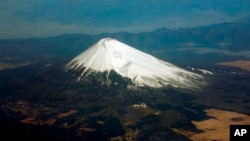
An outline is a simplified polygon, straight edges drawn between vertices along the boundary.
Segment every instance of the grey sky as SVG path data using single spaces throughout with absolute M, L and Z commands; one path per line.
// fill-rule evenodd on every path
M 235 21 L 249 16 L 250 12 L 250 0 L 0 0 L 0 38 L 16 38 L 39 37 L 47 37 L 70 33 L 81 33 L 94 34 L 104 32 L 116 32 L 120 31 L 137 32 L 151 31 L 160 27 L 164 27 L 172 29 L 207 25 L 217 23 Z

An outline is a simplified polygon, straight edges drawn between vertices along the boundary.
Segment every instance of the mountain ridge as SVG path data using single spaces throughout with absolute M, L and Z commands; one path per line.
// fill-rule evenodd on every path
M 145 52 L 157 52 L 159 49 L 163 52 L 167 52 L 170 50 L 177 50 L 181 48 L 197 48 L 195 49 L 204 48 L 209 48 L 221 50 L 227 50 L 237 52 L 249 50 L 250 26 L 247 22 L 233 22 L 231 23 L 224 23 L 211 25 L 207 26 L 188 28 L 177 29 L 175 30 L 164 28 L 160 28 L 151 32 L 135 33 L 122 32 L 112 33 L 105 33 L 93 35 L 81 34 L 67 34 L 54 37 L 42 38 L 16 39 L 0 39 L 0 62 L 25 62 L 31 60 L 35 62 L 46 61 L 62 60 L 64 61 L 72 58 L 96 42 L 100 39 L 106 37 L 111 37 L 136 47 L 141 50 Z M 219 60 L 222 61 L 231 61 L 229 60 Z M 245 58 L 237 58 L 240 59 L 247 59 Z

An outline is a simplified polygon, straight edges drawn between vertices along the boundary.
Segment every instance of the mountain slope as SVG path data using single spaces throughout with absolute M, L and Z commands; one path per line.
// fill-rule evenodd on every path
M 128 78 L 137 86 L 147 86 L 159 88 L 160 87 L 169 86 L 185 88 L 199 88 L 200 83 L 203 78 L 202 76 L 185 70 L 178 67 L 172 64 L 158 59 L 150 55 L 140 51 L 132 47 L 114 39 L 108 38 L 104 38 L 82 53 L 76 57 L 66 65 L 66 70 L 82 70 L 80 76 L 78 76 L 78 80 L 80 80 L 87 76 L 92 72 L 107 72 L 107 75 L 112 70 L 123 77 Z

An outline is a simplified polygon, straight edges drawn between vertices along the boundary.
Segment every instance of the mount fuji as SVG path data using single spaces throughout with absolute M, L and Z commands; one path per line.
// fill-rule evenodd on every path
M 157 88 L 165 87 L 169 86 L 181 88 L 195 89 L 199 89 L 201 85 L 205 83 L 202 75 L 194 73 L 178 67 L 170 63 L 166 62 L 132 47 L 115 39 L 109 38 L 103 38 L 95 44 L 85 51 L 71 60 L 65 67 L 66 71 L 71 70 L 77 72 L 77 80 L 80 81 L 86 78 L 89 74 L 94 73 L 107 73 L 107 79 L 109 79 L 109 75 L 112 70 L 124 78 L 128 78 L 134 85 L 140 87 L 147 86 Z

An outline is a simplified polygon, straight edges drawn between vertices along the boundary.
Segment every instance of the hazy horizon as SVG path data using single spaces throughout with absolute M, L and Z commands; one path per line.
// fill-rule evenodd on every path
M 134 1 L 125 1 L 107 0 L 100 2 L 101 1 L 77 0 L 72 1 L 56 0 L 51 1 L 47 0 L 39 1 L 25 0 L 21 1 L 15 0 L 10 1 L 6 0 L 0 0 L 1 4 L 0 9 L 0 15 L 1 19 L 0 28 L 0 39 L 26 38 L 39 37 L 47 37 L 73 33 L 98 34 L 108 32 L 110 33 L 122 31 L 135 33 L 152 31 L 159 28 L 164 27 L 171 29 L 185 28 L 190 27 L 202 26 L 220 23 L 237 21 L 250 16 L 250 1 L 245 0 L 233 1 L 235 0 L 224 1 L 226 0 L 212 1 L 208 0 L 204 1 L 196 1 L 188 0 L 176 1 L 172 0 L 146 1 L 142 0 Z

